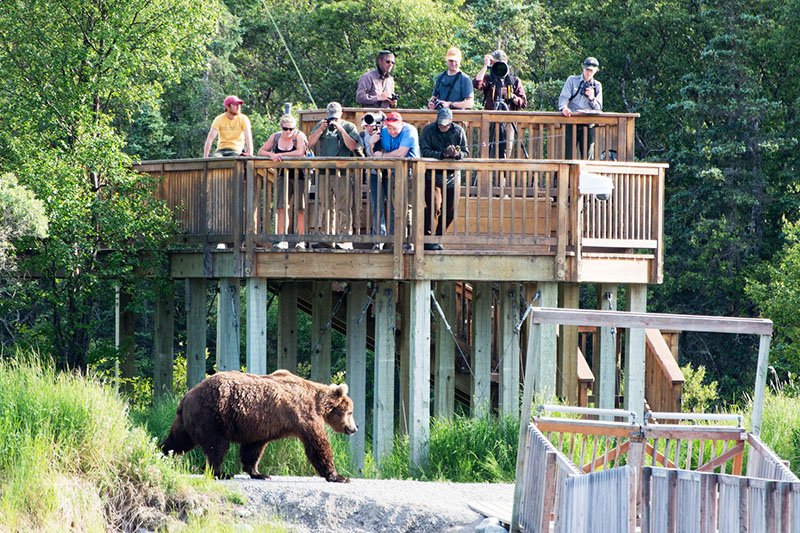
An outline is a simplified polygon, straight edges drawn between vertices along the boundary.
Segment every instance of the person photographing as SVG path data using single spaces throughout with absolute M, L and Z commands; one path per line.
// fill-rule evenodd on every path
M 570 117 L 576 114 L 597 113 L 602 111 L 603 103 L 602 84 L 593 77 L 599 69 L 599 61 L 593 57 L 587 57 L 582 64 L 582 74 L 568 77 L 560 94 L 557 107 L 563 116 Z M 588 159 L 594 159 L 595 128 L 593 124 L 583 125 L 575 125 L 576 148 L 579 154 Z M 567 124 L 565 130 L 565 155 L 566 159 L 572 159 L 573 149 L 573 124 Z M 584 137 L 586 137 L 586 146 L 584 146 Z

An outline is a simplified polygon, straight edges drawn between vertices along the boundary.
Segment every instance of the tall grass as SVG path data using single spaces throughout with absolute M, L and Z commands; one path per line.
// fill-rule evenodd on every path
M 201 497 L 193 485 L 200 485 L 200 490 L 208 491 L 202 480 L 189 482 L 163 457 L 146 431 L 131 424 L 125 404 L 114 391 L 90 379 L 67 373 L 58 373 L 31 358 L 0 363 L 0 523 L 3 530 L 63 531 L 70 528 L 88 531 L 151 529 L 163 529 L 178 517 L 193 508 L 198 515 L 205 511 L 198 503 Z M 223 500 L 218 490 L 215 497 L 201 496 L 203 501 Z M 212 513 L 206 520 L 214 520 Z

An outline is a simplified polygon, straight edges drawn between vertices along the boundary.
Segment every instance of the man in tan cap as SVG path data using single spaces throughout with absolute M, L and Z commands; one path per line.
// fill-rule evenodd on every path
M 446 54 L 447 69 L 437 76 L 431 97 L 428 103 L 428 109 L 448 108 L 453 109 L 470 109 L 474 102 L 472 82 L 468 76 L 459 70 L 462 59 L 461 51 L 456 47 L 450 47 Z
M 582 74 L 569 76 L 566 81 L 559 96 L 558 105 L 559 111 L 566 117 L 570 117 L 574 114 L 589 114 L 601 112 L 603 104 L 602 87 L 599 81 L 595 80 L 594 76 L 599 69 L 599 61 L 593 57 L 587 57 L 582 64 Z M 594 124 L 578 125 L 575 129 L 575 148 L 577 148 L 577 158 L 594 159 L 594 149 L 595 137 Z M 565 156 L 568 160 L 573 158 L 573 126 L 569 123 L 565 129 Z M 584 146 L 584 134 L 586 138 L 586 146 Z
M 254 153 L 251 125 L 248 117 L 240 112 L 243 101 L 233 94 L 225 98 L 223 102 L 225 112 L 215 118 L 208 133 L 204 148 L 203 157 L 208 157 L 215 139 L 219 136 L 217 150 L 213 153 L 213 157 L 235 157 L 241 155 L 250 155 Z

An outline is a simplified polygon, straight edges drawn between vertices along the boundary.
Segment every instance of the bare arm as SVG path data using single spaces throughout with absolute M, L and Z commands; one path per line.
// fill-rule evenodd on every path
M 258 155 L 263 156 L 270 156 L 272 151 L 274 147 L 273 139 L 274 135 L 270 135 L 267 140 L 258 151 Z
M 315 146 L 324 131 L 325 125 L 325 121 L 320 119 L 315 129 L 311 133 L 307 140 L 309 146 Z
M 204 147 L 203 156 L 204 158 L 208 157 L 212 146 L 214 141 L 218 134 L 218 130 L 214 128 L 211 128 L 208 133 L 205 143 Z

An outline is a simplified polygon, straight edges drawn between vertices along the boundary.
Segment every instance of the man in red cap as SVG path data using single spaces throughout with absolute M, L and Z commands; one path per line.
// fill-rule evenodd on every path
M 241 113 L 241 106 L 244 102 L 233 94 L 225 98 L 223 104 L 226 111 L 215 118 L 208 133 L 204 147 L 203 157 L 208 157 L 215 138 L 219 137 L 217 148 L 211 157 L 234 157 L 253 154 L 253 141 L 250 121 L 247 116 Z

